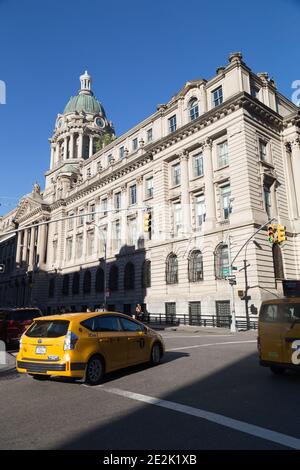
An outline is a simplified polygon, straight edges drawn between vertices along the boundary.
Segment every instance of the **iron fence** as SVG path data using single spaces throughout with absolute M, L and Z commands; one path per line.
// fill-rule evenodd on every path
M 190 325 L 194 326 L 215 327 L 230 328 L 231 322 L 231 315 L 201 315 L 179 314 L 175 316 L 172 316 L 164 314 L 150 314 L 148 318 L 148 324 L 155 324 L 169 326 Z M 258 317 L 249 317 L 249 328 L 246 316 L 236 316 L 236 328 L 240 330 L 246 329 L 251 329 L 256 330 L 258 323 Z

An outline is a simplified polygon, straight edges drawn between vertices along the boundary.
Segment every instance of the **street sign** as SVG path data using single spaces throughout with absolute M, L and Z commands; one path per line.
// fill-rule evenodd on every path
M 5 265 L 4 264 L 0 264 L 0 274 L 5 272 Z
M 234 279 L 230 278 L 229 280 L 229 284 L 232 285 L 236 285 L 237 283 L 236 279 Z
M 231 279 L 235 280 L 236 279 L 236 275 L 230 275 L 226 276 L 226 279 L 230 280 Z

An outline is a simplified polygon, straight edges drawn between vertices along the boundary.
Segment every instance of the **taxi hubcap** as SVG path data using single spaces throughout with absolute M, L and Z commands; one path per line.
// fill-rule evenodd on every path
M 101 377 L 102 369 L 101 363 L 99 360 L 95 359 L 90 362 L 88 372 L 89 372 L 89 376 L 92 381 L 97 381 Z

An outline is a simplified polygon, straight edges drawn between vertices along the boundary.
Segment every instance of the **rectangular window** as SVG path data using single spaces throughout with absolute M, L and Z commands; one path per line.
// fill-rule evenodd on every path
M 68 230 L 72 230 L 74 226 L 74 218 L 70 218 L 69 220 L 68 218 Z M 68 216 L 74 216 L 74 215 L 73 211 L 72 213 L 69 213 Z
M 97 243 L 99 243 L 100 249 L 100 253 L 103 254 L 104 254 L 104 251 L 105 245 L 107 242 L 107 226 L 105 225 L 106 226 L 101 226 L 100 230 L 98 233 L 98 239 Z
M 153 140 L 153 133 L 152 129 L 153 128 L 147 130 L 147 141 L 150 142 Z
M 138 138 L 134 138 L 132 142 L 132 151 L 136 151 L 138 147 Z
M 119 158 L 122 159 L 123 159 L 125 154 L 125 150 L 124 146 L 123 146 L 119 148 Z
M 87 170 L 87 178 L 91 178 L 91 167 L 88 167 Z
M 263 189 L 264 197 L 264 203 L 265 209 L 269 219 L 271 218 L 271 195 L 270 188 L 266 186 L 265 185 Z
M 93 222 L 94 220 L 95 222 L 95 214 L 96 208 L 95 204 L 91 204 L 89 210 L 89 211 L 91 214 L 89 218 L 91 219 L 89 220 Z
M 169 133 L 175 132 L 177 127 L 176 116 L 175 114 L 173 117 L 172 115 L 172 117 L 168 119 L 168 129 Z
M 83 254 L 83 235 L 77 235 L 76 240 L 76 258 L 81 258 Z
M 212 103 L 213 107 L 215 107 L 223 103 L 223 96 L 222 85 L 211 92 L 212 94 Z
M 180 163 L 178 163 L 172 166 L 172 185 L 175 186 L 180 184 L 181 180 L 181 170 Z
M 151 177 L 146 179 L 146 198 L 152 198 L 153 196 L 153 177 Z
M 206 215 L 205 204 L 205 200 L 204 195 L 200 195 L 195 197 L 195 208 L 196 224 L 196 228 L 200 228 L 205 220 Z
M 121 192 L 117 192 L 119 193 L 115 193 L 114 198 L 114 206 L 116 210 L 119 210 L 121 207 Z
M 176 303 L 174 302 L 166 302 L 165 305 L 166 323 L 168 324 L 172 324 L 175 322 L 176 316 Z
M 182 228 L 182 212 L 181 203 L 174 203 L 173 206 L 173 211 L 174 225 L 173 223 L 174 236 L 178 236 L 178 235 Z
M 136 218 L 128 221 L 128 242 L 130 246 L 134 246 L 136 244 L 137 240 L 137 220 Z
M 137 190 L 136 185 L 131 185 L 129 189 L 129 201 L 130 205 L 132 205 L 136 204 L 137 200 Z
M 94 231 L 90 231 L 88 232 L 87 233 L 87 252 L 88 256 L 92 256 L 94 253 L 94 242 L 95 238 Z
M 228 155 L 228 142 L 226 141 L 219 143 L 217 146 L 218 167 L 219 168 L 221 168 L 229 164 Z
M 97 173 L 101 172 L 102 168 L 101 162 L 97 162 Z
M 231 212 L 232 212 L 231 201 L 230 203 L 231 194 L 231 190 L 230 185 L 226 185 L 226 186 L 221 187 L 221 202 L 222 214 L 222 218 L 226 220 L 228 219 Z
M 101 207 L 102 215 L 107 215 L 108 202 L 107 198 L 105 198 L 101 200 Z
M 193 157 L 193 169 L 194 177 L 198 177 L 203 176 L 204 172 L 203 171 L 203 157 L 202 153 L 198 154 Z
M 66 257 L 67 261 L 70 261 L 72 258 L 73 240 L 73 237 L 68 237 L 66 241 Z M 56 243 L 56 248 L 57 246 L 57 241 Z
M 267 149 L 267 142 L 261 139 L 259 139 L 259 159 L 262 161 L 266 161 L 268 160 Z
M 110 153 L 107 157 L 107 164 L 110 165 L 112 163 L 113 159 L 113 155 L 111 154 Z
M 113 246 L 115 250 L 118 250 L 121 246 L 121 226 L 119 221 L 115 221 L 113 225 Z
M 78 214 L 79 215 L 78 220 L 78 225 L 81 226 L 84 224 L 84 215 L 83 217 L 84 212 L 84 208 L 80 208 L 82 209 L 79 209 Z

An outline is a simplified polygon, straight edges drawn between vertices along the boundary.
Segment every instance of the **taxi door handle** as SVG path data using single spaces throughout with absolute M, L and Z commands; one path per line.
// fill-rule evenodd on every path
M 137 339 L 134 337 L 128 337 L 128 341 L 133 341 Z
M 111 340 L 108 338 L 101 338 L 100 337 L 99 342 L 108 342 Z

